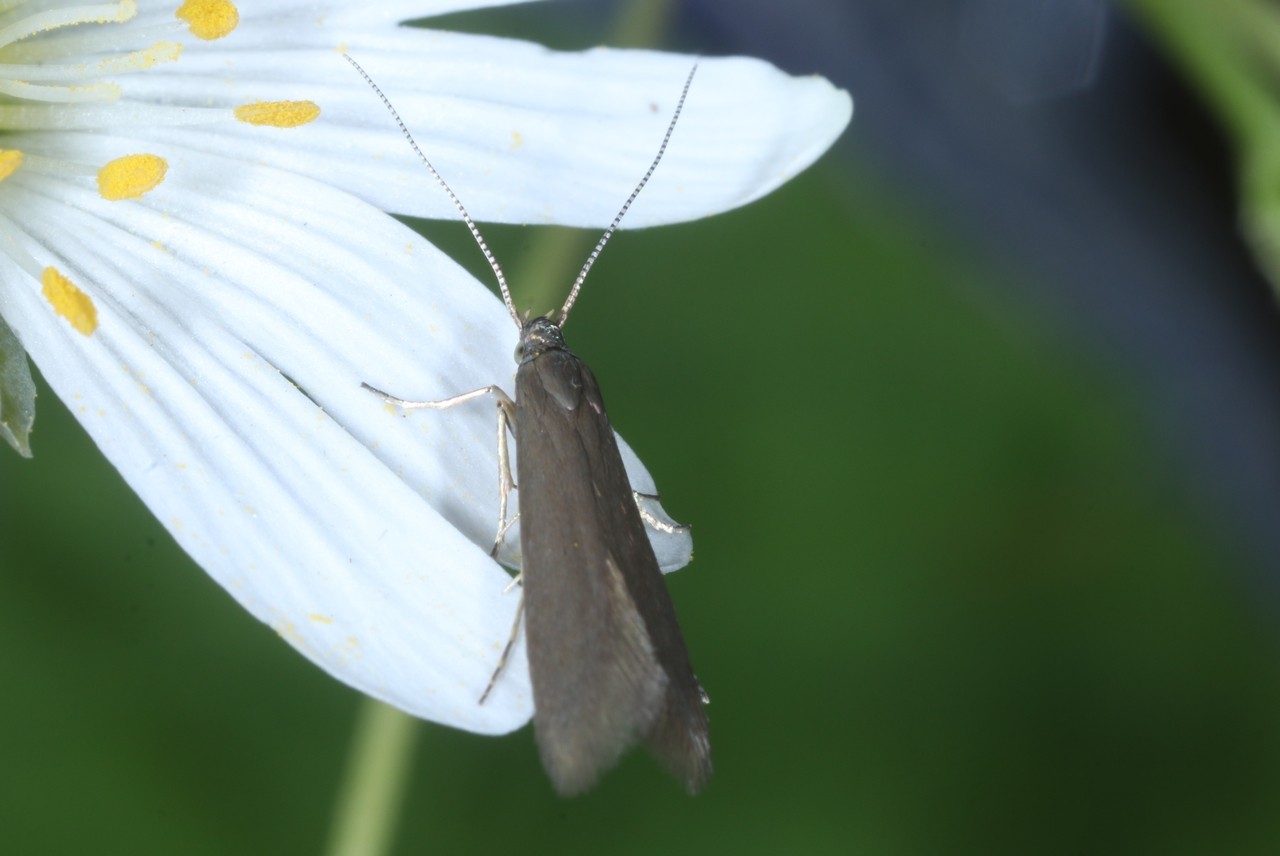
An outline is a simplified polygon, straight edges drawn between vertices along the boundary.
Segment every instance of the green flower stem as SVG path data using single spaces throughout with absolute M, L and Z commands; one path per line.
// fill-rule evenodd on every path
M 419 724 L 405 713 L 366 697 L 359 708 L 345 779 L 338 798 L 326 853 L 330 856 L 378 856 L 389 851 L 408 781 Z
M 621 47 L 647 47 L 657 42 L 667 30 L 672 10 L 672 0 L 633 0 L 620 8 L 611 43 Z
M 580 229 L 546 229 L 537 237 L 512 271 L 511 281 L 519 283 L 525 306 L 531 307 L 534 315 L 558 309 L 567 297 L 570 287 L 598 236 L 590 237 Z M 633 0 L 622 6 L 610 41 L 613 45 L 634 47 L 651 45 L 659 41 L 666 29 L 671 10 L 671 0 Z M 617 203 L 621 205 L 629 188 L 620 189 Z M 647 163 L 637 166 L 637 180 Z

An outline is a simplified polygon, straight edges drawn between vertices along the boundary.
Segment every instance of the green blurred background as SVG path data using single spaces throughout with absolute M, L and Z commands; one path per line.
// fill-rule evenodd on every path
M 584 798 L 559 800 L 543 776 L 529 730 L 495 740 L 420 723 L 393 852 L 817 853 L 1271 853 L 1280 835 L 1280 650 L 1270 609 L 1258 607 L 1245 553 L 1175 484 L 1131 391 L 1105 360 L 1086 355 L 1043 307 L 984 299 L 1005 276 L 910 206 L 858 159 L 835 153 L 767 199 L 708 221 L 619 235 L 593 273 L 595 288 L 576 310 L 572 343 L 605 384 L 613 420 L 655 473 L 670 512 L 695 526 L 696 562 L 669 580 L 697 671 L 710 693 L 716 776 L 706 794 L 690 799 L 639 751 Z M 313 667 L 242 610 L 182 554 L 91 445 L 60 402 L 42 386 L 32 462 L 0 449 L 0 849 L 10 853 L 319 853 L 328 837 L 361 697 Z M 541 239 L 542 229 L 487 228 L 500 258 L 516 258 Z M 463 235 L 449 223 L 426 230 L 474 264 Z

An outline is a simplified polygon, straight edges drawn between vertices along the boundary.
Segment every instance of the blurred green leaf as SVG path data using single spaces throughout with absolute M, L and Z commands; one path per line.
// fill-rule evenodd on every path
M 21 456 L 32 458 L 29 436 L 34 422 L 36 389 L 33 382 L 23 346 L 4 320 L 0 317 L 0 434 Z
M 1266 0 L 1130 0 L 1130 5 L 1219 118 L 1236 151 L 1241 227 L 1257 262 L 1276 293 L 1280 295 L 1280 6 Z

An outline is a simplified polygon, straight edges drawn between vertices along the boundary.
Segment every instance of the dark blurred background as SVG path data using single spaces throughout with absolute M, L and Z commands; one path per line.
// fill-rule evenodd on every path
M 800 178 L 751 207 L 698 223 L 620 234 L 595 270 L 598 288 L 575 312 L 574 344 L 607 386 L 612 417 L 655 474 L 672 514 L 694 525 L 697 561 L 669 579 L 697 670 L 710 692 L 717 775 L 707 793 L 691 800 L 638 752 L 583 799 L 559 801 L 543 777 L 528 729 L 496 740 L 421 724 L 395 852 L 818 853 L 1275 853 L 1280 833 L 1280 648 L 1274 628 L 1280 575 L 1280 340 L 1274 301 L 1237 234 L 1232 154 L 1195 96 L 1123 7 L 1098 0 L 688 0 L 639 7 L 669 16 L 650 46 L 709 54 L 754 53 L 794 73 L 821 73 L 855 94 L 855 121 L 834 151 Z M 237 606 L 174 546 L 43 386 L 32 462 L 0 449 L 0 837 L 7 852 L 317 853 L 325 843 L 360 697 L 311 666 Z M 434 25 L 531 37 L 568 50 L 621 39 L 615 29 L 638 7 L 582 0 L 452 16 Z M 546 229 L 486 228 L 501 258 L 531 251 Z M 425 231 L 483 273 L 457 224 L 427 224 Z

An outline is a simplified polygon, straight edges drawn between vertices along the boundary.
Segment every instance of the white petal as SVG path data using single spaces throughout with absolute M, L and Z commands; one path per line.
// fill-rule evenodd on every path
M 425 718 L 487 734 L 518 728 L 531 713 L 526 664 L 520 648 L 490 701 L 476 704 L 508 636 L 518 594 L 502 592 L 510 577 L 486 555 L 497 521 L 494 410 L 483 403 L 402 418 L 358 386 L 364 380 L 411 397 L 441 397 L 494 382 L 510 385 L 515 329 L 501 304 L 446 257 L 394 220 L 338 191 L 277 171 L 152 145 L 171 165 L 166 181 L 137 203 L 104 203 L 89 187 L 18 174 L 6 181 L 6 202 L 21 207 L 20 225 L 35 239 L 28 248 L 88 290 L 99 309 L 99 328 L 86 339 L 50 311 L 37 286 L 4 259 L 0 307 L 57 393 L 71 406 L 105 454 L 188 552 L 243 605 L 319 665 L 354 687 Z M 15 134 L 13 146 L 100 160 L 140 148 L 136 140 L 64 133 L 41 140 Z
M 310 99 L 322 106 L 320 121 L 282 134 L 241 126 L 155 129 L 146 136 L 242 157 L 309 175 L 346 189 L 384 209 L 423 216 L 453 218 L 457 214 L 416 159 L 378 99 L 338 53 L 341 48 L 360 60 L 389 97 L 432 161 L 478 220 L 600 226 L 608 223 L 654 157 L 690 68 L 698 61 L 698 74 L 662 165 L 626 219 L 628 228 L 688 220 L 743 205 L 773 190 L 821 156 L 848 123 L 853 106 L 848 94 L 819 77 L 791 78 L 763 61 L 743 58 L 710 59 L 667 53 L 603 49 L 561 54 L 531 43 L 468 34 L 373 26 L 352 16 L 306 28 L 273 19 L 248 23 L 254 13 L 246 9 L 246 22 L 233 36 L 185 55 L 182 62 L 122 81 L 128 97 L 228 106 L 260 99 Z
M 262 20 L 273 21 L 295 16 L 308 24 L 343 25 L 367 27 L 377 24 L 393 24 L 403 21 L 426 18 L 478 9 L 491 8 L 535 2 L 535 0 L 379 0 L 375 3 L 349 3 L 317 2 L 313 0 L 256 0 L 251 4 L 245 4 L 240 8 L 241 22 L 252 21 L 255 29 L 261 25 Z

